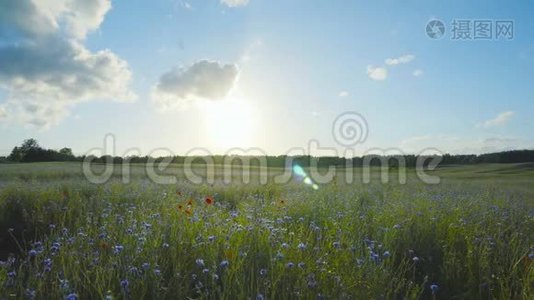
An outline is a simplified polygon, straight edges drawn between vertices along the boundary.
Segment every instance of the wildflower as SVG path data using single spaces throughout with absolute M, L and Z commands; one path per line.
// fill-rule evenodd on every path
M 262 294 L 258 294 L 256 297 L 256 300 L 264 300 L 265 298 Z
M 229 264 L 229 261 L 228 260 L 224 260 L 220 263 L 220 267 L 222 268 L 226 268 Z
M 99 248 L 103 250 L 107 250 L 111 249 L 111 248 L 110 244 L 104 241 L 100 241 L 99 244 Z
M 267 274 L 267 270 L 265 269 L 260 269 L 260 272 L 259 272 L 262 277 L 265 277 Z
M 534 260 L 534 252 L 533 252 L 529 254 L 528 257 L 532 260 Z
M 139 271 L 137 267 L 131 267 L 129 271 L 131 273 L 134 275 L 140 274 L 139 273 Z
M 294 267 L 294 263 L 290 262 L 286 264 L 286 267 L 289 268 L 293 268 Z
M 334 244 L 332 244 L 334 248 L 339 249 L 341 245 L 340 246 L 340 242 L 336 241 L 334 242 L 332 243 Z
M 167 243 L 163 243 L 162 247 L 165 248 L 169 248 L 170 245 Z
M 298 265 L 298 267 L 302 269 L 305 268 L 305 263 L 303 262 L 299 262 Z
M 122 279 L 124 280 L 121 280 L 120 284 L 123 290 L 127 291 L 128 290 L 129 282 L 127 279 Z
M 120 254 L 124 249 L 125 248 L 121 245 L 116 245 L 114 248 L 114 254 Z
M 435 295 L 439 289 L 439 286 L 435 284 L 432 284 L 430 287 L 431 290 L 433 295 Z
M 205 198 L 205 203 L 208 205 L 212 205 L 214 203 L 214 199 L 211 197 L 209 196 Z
M 198 258 L 197 260 L 196 258 L 196 262 L 197 266 L 202 267 L 204 267 L 205 266 L 204 261 L 203 259 Z
M 31 249 L 29 252 L 29 256 L 32 257 L 34 257 L 38 254 L 36 250 L 35 249 Z
M 144 270 L 148 270 L 150 268 L 150 264 L 148 263 L 144 263 L 143 262 L 142 267 Z
M 298 248 L 301 250 L 305 250 L 306 249 L 306 245 L 303 243 L 299 243 Z
M 183 205 L 182 204 L 178 204 L 177 207 L 178 211 L 182 212 L 183 210 Z
M 204 274 L 205 274 L 209 273 L 209 269 L 205 268 L 202 270 L 203 275 Z
M 67 300 L 76 300 L 78 299 L 78 295 L 76 293 L 72 293 L 68 295 L 64 298 Z
M 282 245 L 282 248 L 288 248 L 288 244 L 286 243 L 282 243 L 281 247 Z
M 161 274 L 161 270 L 157 268 L 155 270 L 154 268 L 154 273 L 156 276 L 160 276 Z
M 419 262 L 420 258 L 419 260 L 419 257 L 416 256 L 412 258 L 413 262 L 415 262 L 415 263 Z
M 401 225 L 400 224 L 396 224 L 392 227 L 395 229 L 400 229 L 401 227 Z
M 389 251 L 385 251 L 383 254 L 383 257 L 386 258 L 390 257 L 390 252 Z
M 35 299 L 36 295 L 36 291 L 33 289 L 26 289 L 25 294 L 27 299 L 31 299 L 29 300 Z
M 12 272 L 8 272 L 7 275 L 9 278 L 12 278 L 16 277 L 17 274 L 16 271 L 10 271 Z
M 186 204 L 188 206 L 192 206 L 193 204 L 193 200 L 191 199 L 189 199 Z
M 212 242 L 215 240 L 215 236 L 209 236 L 208 239 L 211 243 Z

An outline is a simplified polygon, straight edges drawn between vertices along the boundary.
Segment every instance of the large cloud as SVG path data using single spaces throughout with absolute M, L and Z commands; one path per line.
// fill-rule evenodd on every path
M 88 32 L 98 29 L 111 5 L 108 0 L 31 0 L 0 0 L 0 37 L 3 41 L 0 45 L 0 88 L 7 90 L 7 97 L 0 107 L 4 117 L 0 115 L 0 119 L 33 124 L 40 127 L 47 127 L 58 122 L 67 115 L 74 104 L 93 99 L 109 99 L 128 102 L 136 97 L 128 88 L 131 74 L 127 63 L 109 50 L 104 50 L 93 53 L 84 47 L 84 40 Z
M 153 88 L 151 99 L 162 110 L 183 107 L 196 99 L 217 100 L 223 98 L 228 94 L 234 85 L 237 79 L 239 71 L 237 66 L 233 64 L 222 64 L 213 61 L 201 60 L 186 68 L 175 68 L 161 76 L 157 85 Z
M 513 117 L 516 114 L 512 111 L 505 111 L 500 113 L 494 118 L 477 124 L 477 127 L 486 128 L 498 127 L 506 125 Z

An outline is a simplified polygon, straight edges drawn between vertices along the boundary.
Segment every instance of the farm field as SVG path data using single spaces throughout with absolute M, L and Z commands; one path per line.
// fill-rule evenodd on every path
M 173 165 L 164 172 L 176 174 L 177 182 L 170 184 L 156 184 L 148 178 L 142 165 L 131 165 L 131 178 L 126 184 L 119 169 L 105 184 L 91 184 L 85 179 L 79 163 L 31 163 L 25 164 L 0 164 L 0 299 L 276 299 L 533 299 L 534 292 L 534 166 L 530 164 L 493 164 L 442 167 L 431 173 L 441 178 L 440 184 L 430 185 L 419 181 L 413 170 L 407 169 L 407 184 L 399 184 L 394 175 L 388 183 L 381 182 L 379 169 L 372 169 L 372 181 L 365 185 L 361 179 L 362 169 L 353 168 L 354 184 L 343 183 L 346 170 L 340 170 L 336 180 L 315 189 L 296 179 L 280 185 L 271 180 L 274 175 L 283 173 L 284 169 L 269 169 L 268 184 L 260 184 L 257 178 L 261 170 L 251 170 L 251 183 L 244 184 L 235 176 L 229 184 L 222 182 L 223 168 L 215 168 L 214 184 L 194 184 L 185 179 L 181 165 Z M 199 167 L 198 174 L 206 170 Z

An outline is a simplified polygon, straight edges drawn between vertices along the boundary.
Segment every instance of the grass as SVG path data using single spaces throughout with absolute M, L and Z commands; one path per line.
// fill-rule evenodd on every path
M 118 299 L 287 299 L 294 298 L 317 299 L 533 299 L 534 291 L 534 174 L 529 166 L 520 165 L 491 165 L 446 167 L 433 172 L 443 178 L 439 185 L 425 185 L 409 172 L 407 184 L 381 183 L 375 169 L 371 184 L 361 184 L 361 169 L 354 169 L 355 183 L 347 185 L 340 179 L 315 190 L 300 182 L 257 184 L 222 184 L 222 171 L 216 170 L 214 184 L 195 185 L 187 182 L 177 165 L 167 171 L 178 176 L 176 184 L 158 185 L 148 180 L 143 166 L 132 166 L 131 182 L 125 184 L 118 170 L 107 184 L 97 185 L 87 183 L 76 163 L 0 164 L 0 299 L 22 298 L 79 299 L 107 298 Z M 271 170 L 270 178 L 284 170 Z

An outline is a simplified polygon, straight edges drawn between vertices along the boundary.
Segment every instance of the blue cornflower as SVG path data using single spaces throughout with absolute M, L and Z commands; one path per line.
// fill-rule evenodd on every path
M 298 265 L 298 267 L 303 269 L 304 267 L 305 269 L 305 263 L 303 262 L 299 262 Z
M 392 227 L 395 229 L 400 229 L 401 227 L 401 225 L 400 224 L 396 224 Z
M 305 250 L 306 249 L 306 245 L 304 243 L 300 243 L 299 242 L 298 247 L 300 250 Z
M 148 263 L 144 263 L 143 262 L 142 267 L 144 270 L 148 270 L 150 268 L 150 264 Z
M 114 248 L 114 254 L 120 254 L 124 249 L 125 248 L 121 245 L 116 245 Z
M 78 299 L 78 295 L 76 293 L 72 293 L 68 295 L 64 298 L 67 300 L 76 300 Z
M 36 295 L 36 291 L 33 289 L 26 289 L 25 293 L 26 297 L 26 298 L 31 300 L 35 299 Z
M 161 275 L 161 270 L 157 268 L 155 269 L 154 270 L 154 274 L 157 276 Z
M 439 286 L 435 284 L 432 284 L 430 287 L 431 290 L 433 295 L 435 295 L 439 289 Z
M 284 248 L 288 248 L 288 244 L 284 242 L 284 244 L 283 242 L 281 246 Z
M 267 275 L 267 270 L 265 269 L 260 269 L 260 275 L 263 277 Z
M 385 251 L 383 254 L 383 257 L 386 258 L 390 257 L 390 252 L 389 251 Z
M 256 297 L 256 300 L 264 300 L 265 298 L 262 294 L 258 294 Z
M 32 257 L 34 257 L 38 254 L 36 250 L 35 249 L 31 249 L 29 252 L 29 256 Z
M 122 280 L 121 280 L 120 284 L 123 289 L 126 290 L 127 290 L 127 289 L 129 285 L 129 281 L 126 279 Z
M 337 249 L 339 249 L 341 245 L 340 242 L 336 241 L 332 243 L 333 247 Z
M 211 243 L 212 242 L 215 240 L 215 236 L 209 236 L 208 239 Z
M 220 267 L 222 268 L 226 268 L 229 264 L 229 261 L 228 260 L 224 260 L 220 263 Z
M 204 261 L 203 259 L 198 258 L 197 260 L 196 258 L 196 263 L 199 267 L 203 267 L 205 266 Z
M 204 274 L 205 274 L 209 273 L 209 269 L 205 268 L 202 270 L 203 275 Z
M 137 267 L 131 267 L 129 271 L 131 273 L 135 275 L 136 275 L 140 272 L 139 271 Z
M 533 252 L 529 254 L 528 257 L 532 260 L 534 260 L 534 252 Z
M 412 258 L 413 262 L 415 262 L 415 263 L 419 262 L 420 258 L 419 260 L 419 257 L 416 256 Z
M 286 264 L 286 267 L 289 268 L 293 268 L 294 267 L 294 263 L 292 262 L 290 262 Z
M 9 278 L 13 278 L 16 277 L 17 274 L 16 271 L 10 271 L 12 272 L 8 272 L 7 274 Z

